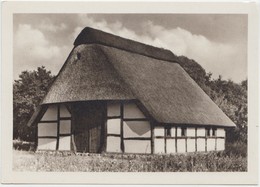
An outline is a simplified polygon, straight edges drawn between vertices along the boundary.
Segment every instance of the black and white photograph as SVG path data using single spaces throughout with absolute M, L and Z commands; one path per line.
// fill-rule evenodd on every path
M 249 15 L 244 13 L 162 13 L 139 12 L 135 13 L 93 13 L 17 12 L 12 14 L 12 87 L 12 144 L 11 172 L 39 172 L 108 173 L 156 173 L 194 173 L 201 172 L 208 173 L 223 172 L 244 174 L 248 172 L 249 152 L 248 94 L 249 60 Z

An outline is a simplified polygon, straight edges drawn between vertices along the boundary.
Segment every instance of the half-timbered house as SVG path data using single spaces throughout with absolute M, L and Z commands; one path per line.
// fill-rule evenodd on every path
M 35 125 L 37 133 L 36 142 L 38 150 L 52 150 L 97 153 L 107 152 L 118 153 L 164 153 L 168 154 L 173 153 L 219 151 L 225 149 L 225 129 L 236 126 L 205 93 L 185 71 L 180 65 L 177 58 L 171 51 L 151 46 L 86 27 L 75 40 L 74 47 L 51 86 L 47 94 L 28 123 L 29 126 Z

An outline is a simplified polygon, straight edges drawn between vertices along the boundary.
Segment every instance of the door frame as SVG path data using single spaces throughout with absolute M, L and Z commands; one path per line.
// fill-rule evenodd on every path
M 71 113 L 72 117 L 71 121 L 72 131 L 72 138 L 71 145 L 72 151 L 77 152 L 78 152 L 79 148 L 78 149 L 76 140 L 77 134 L 77 132 L 76 127 L 77 127 L 79 111 L 77 110 L 81 110 L 80 105 L 87 108 L 90 107 L 91 109 L 91 105 L 99 105 L 95 110 L 99 111 L 98 115 L 100 118 L 99 113 L 101 116 L 100 122 L 99 141 L 98 139 L 99 144 L 96 152 L 91 152 L 92 153 L 100 153 L 104 151 L 105 151 L 106 143 L 106 120 L 107 106 L 106 101 L 83 101 L 79 102 L 75 102 L 71 104 Z M 90 153 L 91 136 L 90 133 L 91 133 L 90 128 L 86 127 L 87 132 L 88 140 L 87 139 L 88 146 L 86 146 L 88 150 L 82 151 L 83 150 L 79 151 L 82 152 Z M 100 111 L 99 109 L 100 107 Z

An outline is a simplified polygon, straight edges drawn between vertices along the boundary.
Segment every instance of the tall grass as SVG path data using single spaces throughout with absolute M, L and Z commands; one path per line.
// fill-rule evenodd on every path
M 86 155 L 82 156 L 76 155 L 70 155 L 55 153 L 39 153 L 20 151 L 14 151 L 14 162 L 13 169 L 20 171 L 80 171 L 103 172 L 109 171 L 118 172 L 195 172 L 208 171 L 212 172 L 225 171 L 247 171 L 247 161 L 245 157 L 239 156 L 229 156 L 224 153 L 209 153 L 205 154 L 201 153 L 197 153 L 185 155 L 186 154 L 168 155 L 128 155 L 126 156 L 105 154 L 103 155 Z
M 36 153 L 28 150 L 33 150 L 33 145 L 24 142 L 14 141 L 13 168 L 16 171 L 71 171 L 102 172 L 218 172 L 223 171 L 227 172 L 242 171 L 247 171 L 247 146 L 239 143 L 226 145 L 226 151 L 220 152 L 196 153 L 177 154 L 169 155 L 149 155 L 127 154 L 90 154 L 76 155 L 69 152 L 40 152 Z M 21 151 L 26 150 L 28 151 Z

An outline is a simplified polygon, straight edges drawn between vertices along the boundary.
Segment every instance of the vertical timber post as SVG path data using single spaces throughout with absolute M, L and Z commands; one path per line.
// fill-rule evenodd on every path
M 188 140 L 187 139 L 187 133 L 188 135 L 187 131 L 188 133 L 188 128 L 185 128 L 184 132 L 185 130 L 185 152 L 189 151 L 187 149 L 187 144 Z
M 60 134 L 60 106 L 58 103 L 57 108 L 57 139 L 56 150 L 60 149 L 59 148 L 59 142 L 60 136 L 59 138 Z
M 105 106 L 105 114 L 104 129 L 102 130 L 103 134 L 103 138 L 102 136 L 103 141 L 103 145 L 102 148 L 103 146 L 102 151 L 105 152 L 106 152 L 107 148 L 107 125 L 108 117 L 107 119 L 108 114 L 107 116 L 108 111 L 107 113 L 108 109 L 108 105 L 106 101 Z
M 35 151 L 37 151 L 38 145 L 38 122 L 34 125 L 36 125 L 35 132 Z
M 167 151 L 167 143 L 166 139 L 167 133 L 166 127 L 164 127 L 164 152 L 166 155 Z
M 217 151 L 217 129 L 216 127 L 215 134 L 215 151 Z
M 205 152 L 207 152 L 207 128 L 205 128 Z
M 197 152 L 197 126 L 195 129 L 195 152 Z
M 175 148 L 176 154 L 178 152 L 177 145 L 177 133 L 178 127 L 176 125 L 175 130 Z
M 155 127 L 154 122 L 151 121 L 150 123 L 151 131 L 151 153 L 154 154 L 154 125 Z
M 77 150 L 77 148 L 75 142 L 75 124 L 76 126 L 75 121 L 75 114 L 73 105 L 71 105 L 71 135 L 72 133 L 71 138 L 72 149 L 75 154 L 76 154 Z
M 122 101 L 120 104 L 120 119 L 121 117 L 120 124 L 120 131 L 121 145 L 121 150 L 123 154 L 125 152 L 124 148 L 124 144 L 123 133 L 124 133 L 123 128 L 123 120 L 124 116 L 123 118 L 124 114 L 124 104 Z

